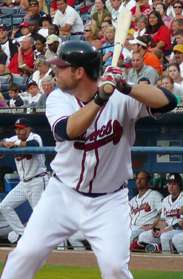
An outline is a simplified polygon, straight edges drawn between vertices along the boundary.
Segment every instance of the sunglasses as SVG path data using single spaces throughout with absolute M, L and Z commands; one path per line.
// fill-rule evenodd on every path
M 181 9 L 183 7 L 181 6 L 174 6 L 174 8 L 178 8 Z
M 91 30 L 92 29 L 88 29 L 84 30 L 84 32 L 90 32 Z

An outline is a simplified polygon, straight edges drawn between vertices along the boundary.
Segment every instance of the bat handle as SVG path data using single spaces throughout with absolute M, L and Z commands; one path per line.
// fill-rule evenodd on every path
M 112 94 L 115 88 L 115 87 L 110 84 L 105 84 L 103 88 L 104 93 L 108 94 Z

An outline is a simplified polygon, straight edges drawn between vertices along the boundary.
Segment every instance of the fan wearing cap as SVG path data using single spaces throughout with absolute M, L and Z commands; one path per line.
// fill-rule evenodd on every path
M 6 196 L 0 204 L 0 211 L 3 215 L 12 229 L 19 236 L 23 235 L 24 230 L 24 226 L 21 222 L 15 210 L 16 207 L 20 205 L 27 200 L 28 200 L 32 208 L 34 208 L 38 201 L 42 193 L 45 188 L 48 181 L 48 176 L 46 171 L 45 160 L 45 156 L 42 154 L 26 154 L 24 155 L 16 155 L 15 162 L 20 181 L 16 187 Z M 26 118 L 21 118 L 16 121 L 14 126 L 16 135 L 12 136 L 13 137 L 3 139 L 0 143 L 0 145 L 7 148 L 22 147 L 35 147 L 43 145 L 41 137 L 37 134 L 32 132 L 31 125 L 30 121 Z
M 183 78 L 183 44 L 179 44 L 175 45 L 173 49 L 174 57 L 174 61 L 178 64 L 180 68 L 181 75 Z
M 148 65 L 155 69 L 159 74 L 160 76 L 162 73 L 163 67 L 160 60 L 153 52 L 148 49 L 148 42 L 150 38 L 149 36 L 143 35 L 145 36 L 140 36 L 136 38 L 133 40 L 129 40 L 129 45 L 130 43 L 133 47 L 133 51 L 138 52 L 143 56 L 144 65 Z
M 26 21 L 25 21 L 21 23 L 18 29 L 13 29 L 12 36 L 12 37 L 14 40 L 15 41 L 19 43 L 27 36 L 31 36 L 30 27 L 30 23 Z
M 46 41 L 47 47 L 47 49 L 45 55 L 46 59 L 48 60 L 52 59 L 57 58 L 59 51 L 61 43 L 61 42 L 60 38 L 56 35 L 54 34 L 52 34 L 48 36 Z

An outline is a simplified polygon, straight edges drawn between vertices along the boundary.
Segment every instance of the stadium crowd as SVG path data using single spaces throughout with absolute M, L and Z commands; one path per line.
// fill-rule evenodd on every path
M 54 77 L 55 68 L 46 62 L 57 57 L 62 42 L 66 40 L 86 40 L 101 52 L 102 71 L 111 64 L 114 46 L 115 29 L 118 15 L 120 8 L 124 6 L 130 10 L 132 15 L 132 21 L 125 44 L 121 52 L 118 65 L 123 71 L 124 78 L 131 84 L 144 83 L 165 87 L 171 91 L 177 98 L 179 105 L 183 104 L 183 2 L 178 0 L 105 0 L 88 0 L 84 1 L 74 0 L 39 1 L 35 0 L 0 0 L 0 108 L 15 108 L 19 107 L 34 108 L 45 108 L 47 97 L 56 85 Z M 138 250 L 172 252 L 183 252 L 183 229 L 182 216 L 183 212 L 182 185 L 181 177 L 173 173 L 168 179 L 168 196 L 164 198 L 159 192 L 150 189 L 150 178 L 148 173 L 142 172 L 137 175 L 136 181 L 138 193 L 131 201 L 132 229 L 131 250 Z M 170 200 L 171 208 L 165 209 L 166 198 Z M 150 196 L 150 204 L 143 202 L 146 196 Z M 82 236 L 78 235 L 82 242 Z M 176 208 L 177 201 L 179 202 Z
M 62 0 L 55 1 L 19 0 L 2 0 L 0 5 L 0 108 L 31 107 L 45 107 L 45 100 L 49 90 L 46 89 L 52 79 L 54 87 L 54 67 L 47 64 L 47 61 L 57 56 L 62 42 L 66 40 L 86 40 L 98 49 L 101 53 L 101 57 L 103 70 L 111 64 L 114 45 L 115 28 L 119 9 L 124 6 L 128 8 L 132 14 L 132 21 L 124 47 L 121 52 L 118 64 L 123 70 L 124 76 L 130 84 L 141 82 L 159 85 L 171 90 L 176 96 L 180 105 L 183 99 L 183 5 L 182 1 L 176 0 L 137 0 L 139 1 L 131 0 L 105 0 L 70 1 Z

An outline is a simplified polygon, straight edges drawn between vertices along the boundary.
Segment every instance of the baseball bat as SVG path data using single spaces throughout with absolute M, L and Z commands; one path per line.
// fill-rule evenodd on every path
M 115 32 L 114 45 L 114 49 L 113 53 L 112 62 L 111 66 L 115 67 L 117 66 L 121 51 L 124 46 L 124 45 L 128 32 L 131 22 L 131 12 L 125 7 L 121 7 L 121 8 L 118 15 L 117 23 Z M 113 88 L 110 84 L 108 86 L 107 83 L 104 87 L 104 91 L 107 93 L 108 93 L 112 92 Z

